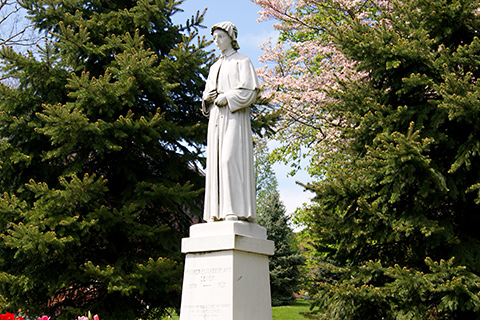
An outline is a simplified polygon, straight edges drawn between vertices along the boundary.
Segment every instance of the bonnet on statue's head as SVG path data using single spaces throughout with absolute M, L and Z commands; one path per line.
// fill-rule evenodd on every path
M 220 22 L 214 25 L 211 29 L 211 33 L 212 35 L 215 30 L 220 29 L 224 31 L 229 35 L 232 40 L 232 45 L 235 50 L 237 50 L 240 48 L 237 41 L 238 32 L 236 26 L 232 23 L 228 21 L 223 21 L 225 22 Z

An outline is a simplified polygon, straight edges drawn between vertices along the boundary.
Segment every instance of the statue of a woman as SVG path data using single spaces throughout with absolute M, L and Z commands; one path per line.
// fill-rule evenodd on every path
M 222 22 L 214 25 L 211 30 L 215 44 L 221 52 L 220 58 L 213 64 L 210 70 L 203 96 L 202 110 L 209 118 L 207 141 L 207 162 L 204 219 L 209 222 L 223 220 L 244 220 L 252 222 L 256 220 L 256 194 L 253 158 L 253 148 L 250 118 L 250 106 L 257 98 L 260 88 L 254 68 L 249 58 L 237 52 L 239 48 L 237 41 L 237 28 L 230 22 Z

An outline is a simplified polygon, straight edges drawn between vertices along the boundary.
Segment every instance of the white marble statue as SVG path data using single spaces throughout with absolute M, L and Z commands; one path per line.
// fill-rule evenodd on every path
M 255 102 L 260 90 L 260 86 L 253 66 L 249 58 L 237 52 L 239 48 L 237 41 L 237 28 L 230 22 L 222 22 L 214 25 L 211 30 L 215 44 L 221 52 L 220 58 L 213 64 L 210 70 L 203 95 L 202 109 L 205 115 L 209 115 L 209 119 L 207 139 L 207 162 L 204 219 L 209 222 L 224 220 L 244 220 L 252 222 L 256 221 L 256 194 L 253 158 L 253 148 L 250 117 L 250 105 Z

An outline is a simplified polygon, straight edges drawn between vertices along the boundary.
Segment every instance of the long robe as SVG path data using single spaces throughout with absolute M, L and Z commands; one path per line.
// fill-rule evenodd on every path
M 250 106 L 257 98 L 260 88 L 254 68 L 249 58 L 235 51 L 233 54 L 222 57 L 211 67 L 206 83 L 204 94 L 215 91 L 219 94 L 224 93 L 228 102 L 228 106 L 218 107 L 214 103 L 208 104 L 204 99 L 203 110 L 210 115 L 207 136 L 207 157 L 204 219 L 208 221 L 223 220 L 228 215 L 235 215 L 241 220 L 256 221 L 256 194 L 253 158 L 253 147 L 250 118 Z

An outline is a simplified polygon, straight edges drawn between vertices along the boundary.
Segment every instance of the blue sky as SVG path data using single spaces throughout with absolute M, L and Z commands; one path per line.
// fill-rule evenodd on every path
M 204 23 L 208 28 L 201 31 L 201 35 L 205 35 L 209 39 L 211 38 L 210 31 L 210 27 L 218 22 L 225 21 L 229 21 L 235 24 L 238 30 L 238 42 L 240 46 L 240 52 L 248 56 L 256 68 L 264 66 L 258 60 L 263 51 L 258 47 L 270 39 L 276 40 L 278 33 L 273 27 L 274 21 L 267 21 L 257 22 L 261 8 L 249 0 L 185 0 L 180 7 L 185 11 L 183 13 L 179 13 L 174 16 L 175 23 L 182 23 L 193 15 L 199 10 L 202 12 L 207 7 Z M 309 177 L 305 172 L 301 172 L 293 177 L 287 176 L 291 169 L 287 166 L 280 164 L 275 164 L 274 167 L 278 181 L 281 198 L 285 205 L 289 214 L 294 212 L 296 208 L 309 201 L 313 194 L 309 192 L 304 192 L 302 187 L 296 184 L 295 181 L 299 181 L 305 183 L 309 181 Z M 210 49 L 215 49 L 213 43 Z

